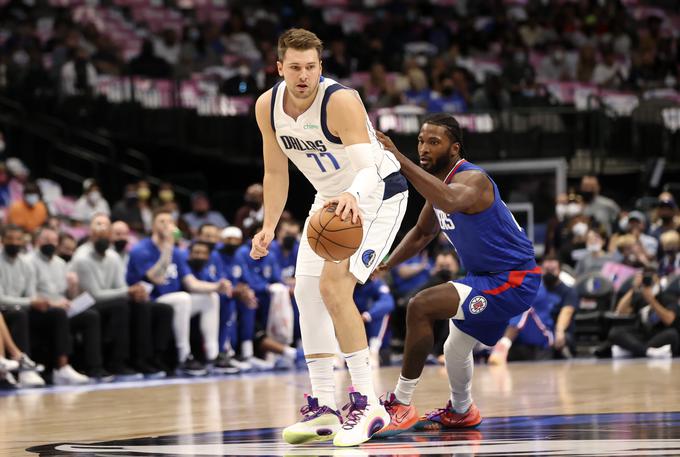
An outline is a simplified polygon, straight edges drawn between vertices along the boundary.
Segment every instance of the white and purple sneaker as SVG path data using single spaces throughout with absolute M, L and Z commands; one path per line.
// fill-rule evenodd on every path
M 340 428 L 342 424 L 342 416 L 338 411 L 334 410 L 327 406 L 319 406 L 318 399 L 306 394 L 304 395 L 308 403 L 299 410 L 304 417 L 298 422 L 284 429 L 282 435 L 284 441 L 290 444 L 301 444 L 313 441 L 328 441 L 333 439 Z
M 333 443 L 336 446 L 355 446 L 367 441 L 374 435 L 390 423 L 390 415 L 379 401 L 374 404 L 368 402 L 368 397 L 360 394 L 359 392 L 350 392 L 350 402 L 343 407 L 343 411 L 349 409 L 347 415 L 340 429 L 335 436 Z

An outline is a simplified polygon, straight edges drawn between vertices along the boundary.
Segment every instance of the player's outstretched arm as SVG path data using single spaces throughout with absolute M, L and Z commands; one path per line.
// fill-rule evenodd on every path
M 274 237 L 274 232 L 287 200 L 289 182 L 288 167 L 288 159 L 278 145 L 271 121 L 270 111 L 272 91 L 270 90 L 258 98 L 255 109 L 257 122 L 262 135 L 263 145 L 264 176 L 263 183 L 264 215 L 263 228 L 253 239 L 251 257 L 258 259 L 268 254 L 268 247 Z
M 404 237 L 389 257 L 385 264 L 385 269 L 390 269 L 400 264 L 423 250 L 439 233 L 439 229 L 432 206 L 428 201 L 422 209 L 416 224 Z
M 477 212 L 486 208 L 493 202 L 493 192 L 491 192 L 489 201 L 489 190 L 491 183 L 485 174 L 477 172 L 466 172 L 456 176 L 456 181 L 448 185 L 436 177 L 426 172 L 399 151 L 389 137 L 381 132 L 377 132 L 377 137 L 384 147 L 393 153 L 401 165 L 401 172 L 409 180 L 419 193 L 425 197 L 432 205 L 447 213 L 472 211 Z

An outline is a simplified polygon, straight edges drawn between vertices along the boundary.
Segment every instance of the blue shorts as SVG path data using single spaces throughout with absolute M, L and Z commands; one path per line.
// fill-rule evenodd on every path
M 493 346 L 503 335 L 511 318 L 525 312 L 532 304 L 541 280 L 541 269 L 532 261 L 517 270 L 493 274 L 480 274 L 468 273 L 467 277 L 451 282 L 462 284 L 471 288 L 470 292 L 467 296 L 459 305 L 463 310 L 464 320 L 453 318 L 453 323 L 462 331 L 488 346 Z

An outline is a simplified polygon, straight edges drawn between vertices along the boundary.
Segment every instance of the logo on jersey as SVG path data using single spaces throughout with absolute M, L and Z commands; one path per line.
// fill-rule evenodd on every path
M 370 249 L 368 249 L 362 253 L 362 261 L 366 267 L 370 267 L 373 263 L 376 257 L 376 254 L 374 250 Z
M 476 296 L 471 299 L 469 305 L 469 309 L 472 314 L 478 314 L 485 310 L 487 306 L 487 301 L 485 297 L 481 296 Z
M 327 151 L 327 147 L 322 140 L 311 141 L 307 140 L 301 140 L 295 137 L 282 135 L 280 138 L 285 148 L 290 150 L 305 151 L 314 151 L 323 152 Z
M 319 125 L 309 124 L 305 124 L 303 127 L 303 129 L 318 129 L 320 128 Z

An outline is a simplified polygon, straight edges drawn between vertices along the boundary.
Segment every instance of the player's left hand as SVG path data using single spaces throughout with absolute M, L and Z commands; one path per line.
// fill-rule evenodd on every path
M 383 148 L 395 154 L 401 154 L 389 136 L 386 135 L 382 132 L 376 130 L 376 136 L 378 140 L 383 146 Z
M 357 200 L 356 200 L 355 196 L 347 192 L 344 192 L 338 196 L 330 199 L 323 206 L 327 207 L 335 203 L 337 205 L 335 214 L 341 218 L 344 221 L 351 212 L 352 222 L 354 225 L 358 222 L 363 223 L 363 219 L 360 212 Z

